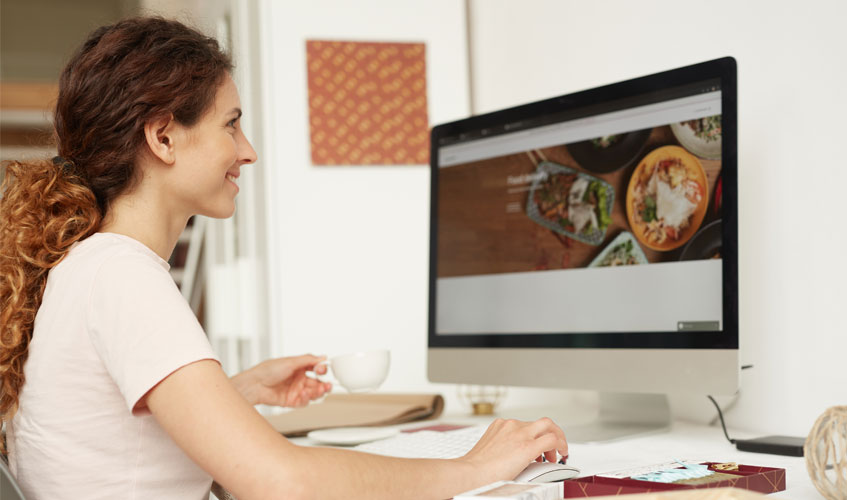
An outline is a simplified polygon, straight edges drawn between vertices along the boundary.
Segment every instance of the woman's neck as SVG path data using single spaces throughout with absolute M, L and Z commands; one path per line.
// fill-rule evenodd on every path
M 100 231 L 120 234 L 133 238 L 148 247 L 163 259 L 167 261 L 172 253 L 180 235 L 184 230 L 189 217 L 176 216 L 169 214 L 162 203 L 153 203 L 137 193 L 120 196 L 113 201 L 100 227 Z

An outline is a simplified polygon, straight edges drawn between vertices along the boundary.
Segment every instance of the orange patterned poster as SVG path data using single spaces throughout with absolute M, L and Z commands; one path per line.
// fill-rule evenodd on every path
M 313 165 L 392 165 L 429 164 L 429 134 L 427 109 L 425 47 L 424 43 L 394 43 L 323 41 L 307 41 L 307 52 L 311 157 Z

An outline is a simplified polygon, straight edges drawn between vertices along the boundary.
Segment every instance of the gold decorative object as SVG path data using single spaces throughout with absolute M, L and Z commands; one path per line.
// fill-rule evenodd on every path
M 825 411 L 816 421 L 805 442 L 804 453 L 808 472 L 814 485 L 826 500 L 847 500 L 847 406 L 834 406 Z
M 492 415 L 498 405 L 506 395 L 506 388 L 501 386 L 460 385 L 458 389 L 458 394 L 461 401 L 471 406 L 473 415 Z

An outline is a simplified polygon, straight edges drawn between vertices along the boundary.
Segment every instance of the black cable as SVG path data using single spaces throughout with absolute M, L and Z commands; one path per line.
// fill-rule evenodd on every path
M 725 423 L 721 408 L 715 400 L 711 395 L 707 395 L 707 398 L 713 403 L 717 410 L 721 425 L 725 436 L 728 441 L 732 444 L 736 444 L 736 440 L 730 438 L 726 429 Z M 753 368 L 752 364 L 742 365 L 739 369 L 744 370 Z
M 718 404 L 715 400 L 711 395 L 707 395 L 707 398 L 714 404 L 717 409 L 723 431 L 727 439 L 731 444 L 735 444 L 736 441 L 728 436 L 722 412 Z

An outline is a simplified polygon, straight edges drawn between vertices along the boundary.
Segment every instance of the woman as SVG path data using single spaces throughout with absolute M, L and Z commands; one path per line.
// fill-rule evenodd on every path
M 63 70 L 54 118 L 59 156 L 50 161 L 8 164 L 0 209 L 0 298 L 2 302 L 0 368 L 3 377 L 0 410 L 7 429 L 10 465 L 28 498 L 205 498 L 213 478 L 240 498 L 441 498 L 517 474 L 534 458 L 568 454 L 563 432 L 546 418 L 536 422 L 496 421 L 467 456 L 453 460 L 395 459 L 345 450 L 294 446 L 278 433 L 252 408 L 259 403 L 298 407 L 324 395 L 331 387 L 305 375 L 324 358 L 311 355 L 267 361 L 228 380 L 200 327 L 169 276 L 166 261 L 191 215 L 198 214 L 220 218 L 232 216 L 241 166 L 256 162 L 256 154 L 240 128 L 240 101 L 231 76 L 231 62 L 214 41 L 179 23 L 158 18 L 135 18 L 95 30 Z

